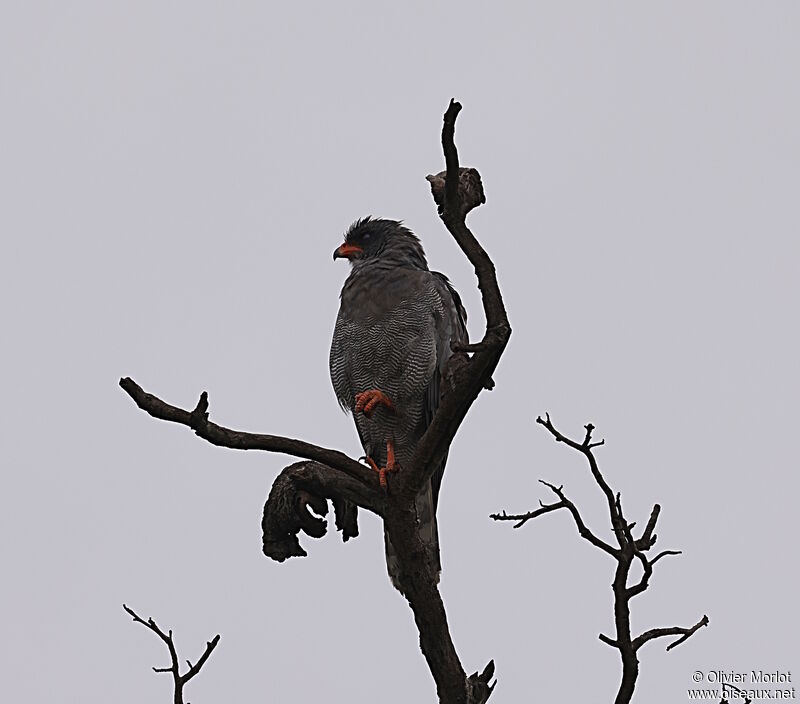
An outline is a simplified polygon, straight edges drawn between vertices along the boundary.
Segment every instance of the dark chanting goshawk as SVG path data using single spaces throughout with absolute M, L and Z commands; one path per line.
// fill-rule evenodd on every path
M 387 473 L 401 471 L 412 459 L 417 445 L 431 421 L 439 403 L 440 385 L 455 345 L 467 343 L 466 314 L 459 296 L 443 274 L 430 271 L 419 239 L 398 221 L 367 217 L 355 222 L 347 231 L 344 243 L 335 250 L 333 257 L 349 259 L 352 269 L 344 285 L 330 353 L 330 373 L 334 389 L 341 406 L 352 413 L 368 463 L 379 473 L 381 486 L 386 487 Z M 432 568 L 437 577 L 441 571 L 436 516 L 438 497 L 447 456 L 416 499 L 416 508 L 419 532 Z M 386 542 L 387 566 L 393 584 L 402 592 L 402 577 L 397 559 L 387 537 Z

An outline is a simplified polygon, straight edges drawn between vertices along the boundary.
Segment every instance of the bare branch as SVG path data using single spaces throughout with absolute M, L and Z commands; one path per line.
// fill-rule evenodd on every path
M 548 413 L 544 418 L 538 417 L 537 422 L 545 427 L 557 442 L 561 442 L 580 452 L 587 458 L 592 475 L 606 498 L 612 528 L 619 545 L 616 549 L 598 537 L 586 527 L 577 508 L 564 494 L 563 487 L 539 480 L 558 496 L 561 501 L 548 505 L 540 503 L 541 508 L 525 514 L 511 516 L 505 513 L 492 515 L 495 520 L 517 520 L 516 528 L 523 525 L 526 521 L 561 508 L 567 508 L 571 513 L 580 535 L 615 558 L 617 563 L 613 580 L 615 639 L 601 633 L 597 636 L 604 643 L 619 650 L 622 663 L 622 678 L 614 704 L 630 704 L 639 672 L 639 663 L 636 653 L 643 643 L 653 638 L 670 635 L 682 635 L 668 649 L 678 645 L 708 623 L 707 617 L 690 629 L 679 628 L 653 629 L 635 639 L 631 638 L 630 617 L 630 600 L 647 589 L 656 562 L 666 556 L 681 554 L 676 550 L 663 550 L 651 560 L 645 554 L 656 542 L 655 529 L 661 508 L 659 504 L 654 505 L 647 524 L 639 539 L 634 538 L 633 533 L 636 523 L 626 521 L 620 493 L 613 491 L 602 475 L 592 450 L 603 443 L 591 441 L 595 427 L 590 423 L 585 425 L 585 435 L 581 442 L 569 438 L 556 429 Z M 638 583 L 628 588 L 627 584 L 634 558 L 642 564 L 642 575 Z
M 543 425 L 553 436 L 557 442 L 562 442 L 583 454 L 587 459 L 594 479 L 606 497 L 612 526 L 614 533 L 620 548 L 625 549 L 626 545 L 625 528 L 623 519 L 618 513 L 614 494 L 605 480 L 600 471 L 593 453 L 591 449 L 604 443 L 604 441 L 592 444 L 591 439 L 594 426 L 590 423 L 585 426 L 586 434 L 583 442 L 579 443 L 569 438 L 556 429 L 551 420 L 548 412 L 543 420 L 541 416 L 536 418 L 537 423 Z
M 151 618 L 146 621 L 136 614 L 134 610 L 123 603 L 123 609 L 132 617 L 134 621 L 140 623 L 158 635 L 161 640 L 167 645 L 172 661 L 172 667 L 165 671 L 177 670 L 178 665 L 177 658 L 172 640 L 172 632 L 165 634 L 160 628 L 155 621 Z
M 628 524 L 623 511 L 621 503 L 621 493 L 617 491 L 614 503 L 615 510 L 612 514 L 612 524 L 616 521 L 621 526 L 625 539 L 625 544 L 622 548 L 630 551 L 635 551 L 635 541 L 632 534 L 632 529 L 635 524 Z
M 183 675 L 181 679 L 184 684 L 197 675 L 216 647 L 220 639 L 220 635 L 218 633 L 212 640 L 207 642 L 205 651 L 193 667 L 189 662 L 190 670 Z
M 652 564 L 641 552 L 636 552 L 635 556 L 639 559 L 642 564 L 643 572 L 641 579 L 638 583 L 625 589 L 624 593 L 624 597 L 627 601 L 646 590 L 649 584 L 649 580 L 652 575 Z
M 705 614 L 695 625 L 689 628 L 678 627 L 656 628 L 647 631 L 633 640 L 633 649 L 638 650 L 643 645 L 651 640 L 661 637 L 680 635 L 681 637 L 667 646 L 667 651 L 681 644 L 694 634 L 699 629 L 708 625 L 710 621 Z
M 660 504 L 655 504 L 653 508 L 647 524 L 641 536 L 636 542 L 636 549 L 646 551 L 650 549 L 656 542 L 656 536 L 654 532 L 661 509 Z
M 608 645 L 616 648 L 620 648 L 620 644 L 615 640 L 609 637 L 602 633 L 597 635 L 600 640 Z
M 524 514 L 519 514 L 509 515 L 504 511 L 500 514 L 490 514 L 489 517 L 496 521 L 518 521 L 512 528 L 519 528 L 524 525 L 527 521 L 549 512 L 563 508 L 567 508 L 565 502 L 560 502 L 553 504 L 545 504 L 540 501 L 540 508 Z
M 651 566 L 655 564 L 660 558 L 667 556 L 674 556 L 681 555 L 683 551 L 677 550 L 665 550 L 660 553 L 653 559 L 650 562 Z
M 287 454 L 323 463 L 348 475 L 361 482 L 368 487 L 373 487 L 376 493 L 380 490 L 376 474 L 367 467 L 339 451 L 324 448 L 299 440 L 277 436 L 237 431 L 220 426 L 208 420 L 208 400 L 207 393 L 203 392 L 196 408 L 190 412 L 167 403 L 155 396 L 146 392 L 130 378 L 122 378 L 119 384 L 140 408 L 155 418 L 184 425 L 193 429 L 198 436 L 214 445 L 238 450 L 259 450 Z
M 443 213 L 456 209 L 460 210 L 460 200 L 458 192 L 459 178 L 459 162 L 457 150 L 454 140 L 456 119 L 463 106 L 452 98 L 444 116 L 442 135 L 442 143 L 446 166 L 445 196 L 442 209 Z
M 418 444 L 410 467 L 395 478 L 398 492 L 411 501 L 427 483 L 436 467 L 438 467 L 464 417 L 482 389 L 492 385 L 491 378 L 511 334 L 511 330 L 492 261 L 465 223 L 465 218 L 469 210 L 486 201 L 479 175 L 475 169 L 460 169 L 454 140 L 455 124 L 461 105 L 452 99 L 443 119 L 442 142 L 446 165 L 444 189 L 441 189 L 441 176 L 429 177 L 435 201 L 439 195 L 439 209 L 442 221 L 461 249 L 475 268 L 486 317 L 486 332 L 467 363 L 456 367 L 446 383 L 451 392 L 443 395 L 436 413 L 424 436 Z
M 637 584 L 627 588 L 625 593 L 627 600 L 641 593 L 647 588 L 650 579 L 652 575 L 653 567 L 657 561 L 666 556 L 673 556 L 682 554 L 682 551 L 672 550 L 664 550 L 651 560 L 646 557 L 643 552 L 637 549 L 634 552 L 635 557 L 641 562 L 643 569 L 643 573 L 641 579 Z
M 563 492 L 563 487 L 558 487 L 543 480 L 538 480 L 549 488 L 560 498 L 559 502 L 552 504 L 544 504 L 540 501 L 540 508 L 529 513 L 509 516 L 505 511 L 501 514 L 492 514 L 489 518 L 502 521 L 515 520 L 519 521 L 513 528 L 518 528 L 531 519 L 562 508 L 566 508 L 572 516 L 578 531 L 579 535 L 595 546 L 612 556 L 616 557 L 619 551 L 595 535 L 585 524 L 577 508 L 572 501 L 567 498 Z
M 593 545 L 610 555 L 616 557 L 619 551 L 595 535 L 585 524 L 575 504 L 565 496 L 561 487 L 557 487 L 542 480 L 538 480 L 542 483 L 549 487 L 561 500 L 561 501 L 570 512 L 572 516 L 580 536 L 587 540 Z
M 152 625 L 145 621 L 135 613 L 135 611 L 123 603 L 123 608 L 132 618 L 136 622 L 140 623 L 150 628 L 156 627 L 153 621 Z
M 490 684 L 495 668 L 494 661 L 491 660 L 480 674 L 476 672 L 469 676 L 467 680 L 467 702 L 470 704 L 481 704 L 487 701 L 493 690 L 496 684 L 496 680 Z
M 221 639 L 219 634 L 206 644 L 206 649 L 194 667 L 187 659 L 187 662 L 190 668 L 184 675 L 180 675 L 178 658 L 173 639 L 171 629 L 166 635 L 152 618 L 145 621 L 131 608 L 123 603 L 123 608 L 132 618 L 135 622 L 140 623 L 158 635 L 161 640 L 167 645 L 171 661 L 171 666 L 164 668 L 152 668 L 155 673 L 169 673 L 173 676 L 174 692 L 174 704 L 183 704 L 183 688 L 187 682 L 197 675 Z

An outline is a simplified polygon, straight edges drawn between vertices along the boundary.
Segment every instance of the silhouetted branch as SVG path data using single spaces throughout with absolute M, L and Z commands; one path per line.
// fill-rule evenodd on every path
M 504 512 L 490 516 L 496 520 L 516 520 L 518 528 L 530 519 L 561 508 L 567 508 L 571 513 L 581 536 L 616 559 L 617 565 L 612 586 L 614 597 L 614 610 L 616 633 L 614 639 L 602 633 L 598 637 L 604 643 L 620 651 L 623 669 L 622 680 L 614 704 L 627 704 L 631 700 L 639 671 L 639 665 L 636 652 L 644 643 L 654 638 L 673 635 L 682 635 L 667 650 L 682 643 L 701 627 L 709 624 L 706 616 L 692 628 L 673 627 L 652 629 L 635 638 L 631 638 L 630 621 L 630 600 L 647 589 L 656 562 L 669 555 L 679 555 L 680 551 L 664 550 L 651 559 L 646 554 L 656 542 L 655 528 L 662 508 L 656 503 L 642 533 L 637 539 L 633 533 L 636 523 L 629 523 L 625 517 L 620 492 L 614 493 L 602 474 L 592 451 L 604 442 L 592 442 L 593 424 L 586 424 L 584 438 L 581 442 L 568 438 L 555 428 L 548 414 L 543 418 L 537 418 L 537 422 L 545 427 L 555 439 L 578 451 L 586 457 L 593 477 L 606 499 L 612 529 L 620 548 L 615 548 L 596 536 L 584 523 L 577 508 L 565 495 L 562 487 L 539 480 L 551 489 L 561 501 L 547 506 L 540 501 L 540 508 L 525 514 L 509 515 Z M 642 576 L 636 584 L 628 586 L 630 570 L 634 559 L 642 565 Z
M 196 408 L 191 412 L 169 404 L 152 394 L 146 392 L 130 378 L 122 378 L 119 384 L 140 408 L 155 418 L 184 425 L 193 429 L 198 436 L 214 445 L 239 450 L 258 450 L 286 454 L 323 463 L 342 472 L 379 491 L 377 477 L 372 470 L 339 451 L 323 448 L 304 441 L 277 436 L 237 431 L 220 426 L 208 420 L 208 397 L 206 391 L 202 392 Z
M 650 560 L 638 549 L 634 553 L 635 557 L 641 562 L 643 570 L 642 576 L 640 580 L 637 584 L 632 586 L 627 589 L 627 595 L 629 599 L 644 591 L 647 587 L 653 570 L 653 565 L 660 559 L 665 556 L 672 555 L 679 555 L 683 552 L 675 550 L 666 550 L 658 554 L 654 559 Z
M 615 648 L 619 648 L 619 643 L 615 640 L 607 636 L 602 633 L 601 632 L 598 636 L 601 641 Z
M 489 517 L 496 521 L 517 521 L 513 527 L 515 529 L 522 527 L 527 521 L 545 514 L 563 508 L 567 507 L 562 501 L 554 504 L 545 504 L 540 501 L 540 508 L 523 514 L 507 514 L 504 510 L 499 514 L 490 514 Z
M 668 651 L 684 642 L 702 627 L 707 626 L 709 622 L 708 617 L 704 615 L 700 621 L 690 628 L 676 627 L 658 628 L 650 629 L 634 639 L 632 644 L 635 651 L 649 641 L 657 638 L 671 636 L 680 635 L 681 637 L 667 646 L 666 649 Z
M 659 504 L 655 504 L 652 511 L 645 529 L 636 544 L 636 548 L 639 550 L 648 550 L 655 544 L 657 537 L 654 533 L 655 528 L 660 512 L 661 508 Z
M 477 671 L 467 678 L 467 702 L 486 702 L 494 689 L 496 682 L 490 683 L 494 675 L 495 667 L 494 661 L 491 660 L 480 674 Z
M 446 165 L 444 190 L 442 195 L 441 180 L 443 174 L 428 177 L 443 223 L 474 267 L 486 317 L 486 331 L 480 343 L 467 347 L 475 352 L 467 363 L 456 367 L 447 381 L 450 393 L 444 393 L 430 426 L 417 446 L 410 468 L 396 476 L 396 490 L 409 501 L 425 486 L 440 463 L 467 412 L 482 389 L 491 386 L 491 377 L 508 342 L 511 330 L 492 261 L 465 223 L 467 212 L 486 201 L 480 177 L 476 169 L 460 169 L 454 140 L 455 122 L 462 105 L 452 99 L 443 118 L 442 142 Z
M 212 640 L 207 642 L 205 650 L 195 665 L 192 665 L 190 661 L 186 661 L 190 669 L 182 675 L 180 674 L 178 658 L 171 631 L 165 634 L 151 617 L 146 621 L 127 605 L 123 604 L 123 608 L 132 618 L 135 622 L 140 623 L 155 633 L 166 644 L 170 657 L 171 662 L 170 666 L 163 668 L 151 668 L 158 673 L 169 673 L 173 676 L 174 690 L 173 704 L 183 704 L 183 688 L 191 679 L 197 675 L 216 647 L 220 639 L 220 634 L 216 635 Z
M 562 442 L 583 454 L 587 459 L 594 479 L 605 495 L 615 536 L 621 548 L 625 546 L 625 526 L 624 521 L 617 510 L 615 496 L 600 472 L 593 454 L 592 449 L 603 444 L 605 440 L 595 443 L 591 443 L 591 438 L 594 427 L 591 423 L 585 426 L 586 432 L 583 442 L 579 443 L 562 435 L 553 425 L 547 412 L 544 419 L 537 417 L 536 422 L 542 425 L 553 435 L 557 442 Z
M 528 520 L 561 508 L 566 508 L 571 514 L 580 535 L 598 548 L 613 556 L 617 556 L 618 550 L 596 536 L 585 524 L 577 508 L 572 501 L 567 498 L 563 492 L 563 486 L 557 487 L 543 480 L 538 480 L 549 488 L 561 499 L 558 503 L 547 505 L 540 502 L 540 508 L 532 512 L 519 516 L 508 516 L 504 514 L 491 514 L 490 517 L 495 520 L 520 520 L 513 528 L 519 528 Z

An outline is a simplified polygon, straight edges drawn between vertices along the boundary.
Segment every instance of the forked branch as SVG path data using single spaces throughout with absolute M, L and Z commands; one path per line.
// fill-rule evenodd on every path
M 600 549 L 615 558 L 617 564 L 612 586 L 614 597 L 615 638 L 599 633 L 599 639 L 604 643 L 619 650 L 623 668 L 622 680 L 614 704 L 627 704 L 631 699 L 639 672 L 639 663 L 636 653 L 643 644 L 655 638 L 670 636 L 682 636 L 668 646 L 668 651 L 693 635 L 700 628 L 709 624 L 707 615 L 691 628 L 673 627 L 651 629 L 635 638 L 631 637 L 630 620 L 630 599 L 648 589 L 654 566 L 663 557 L 681 554 L 675 550 L 664 550 L 651 559 L 646 555 L 656 542 L 655 530 L 661 509 L 659 504 L 654 505 L 646 525 L 638 539 L 633 533 L 636 523 L 629 523 L 624 514 L 620 492 L 613 491 L 601 472 L 593 452 L 594 448 L 599 447 L 605 441 L 593 442 L 592 437 L 594 427 L 591 423 L 586 425 L 584 439 L 580 441 L 569 438 L 556 429 L 547 413 L 544 418 L 538 417 L 537 422 L 545 427 L 557 442 L 564 443 L 586 457 L 592 476 L 605 498 L 612 530 L 619 547 L 614 547 L 600 538 L 585 525 L 577 508 L 565 495 L 562 487 L 541 481 L 559 497 L 559 502 L 547 505 L 540 502 L 540 508 L 524 514 L 509 515 L 504 511 L 500 514 L 492 514 L 491 519 L 503 521 L 514 520 L 519 528 L 529 520 L 562 508 L 569 510 L 581 536 Z M 628 585 L 631 566 L 635 560 L 642 566 L 642 575 L 637 583 Z
M 665 649 L 668 651 L 684 642 L 699 629 L 708 625 L 709 621 L 705 614 L 694 626 L 688 628 L 678 627 L 654 628 L 645 632 L 633 640 L 632 647 L 636 650 L 649 641 L 658 638 L 679 635 L 681 637 L 669 644 Z
M 572 516 L 578 530 L 579 535 L 603 551 L 613 556 L 617 555 L 619 551 L 598 537 L 587 527 L 574 503 L 563 494 L 563 486 L 558 487 L 543 480 L 538 481 L 552 490 L 561 500 L 553 504 L 544 504 L 540 501 L 540 508 L 526 514 L 509 516 L 504 511 L 500 514 L 491 514 L 490 518 L 497 521 L 515 520 L 520 522 L 515 524 L 513 528 L 518 528 L 531 519 L 561 508 L 567 509 Z
M 123 609 L 132 617 L 133 621 L 142 624 L 157 635 L 166 644 L 170 658 L 170 665 L 162 668 L 153 667 L 154 672 L 161 673 L 170 673 L 173 679 L 174 693 L 173 704 L 184 704 L 183 691 L 185 685 L 198 674 L 220 641 L 220 634 L 216 635 L 212 640 L 207 642 L 205 650 L 195 664 L 187 660 L 188 669 L 184 674 L 180 674 L 179 660 L 171 629 L 166 634 L 151 617 L 145 621 L 131 608 L 123 603 Z

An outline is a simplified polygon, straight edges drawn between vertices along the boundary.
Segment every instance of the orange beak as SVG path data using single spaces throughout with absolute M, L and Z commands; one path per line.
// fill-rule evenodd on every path
M 344 243 L 335 250 L 333 254 L 333 259 L 342 258 L 350 259 L 362 253 L 363 249 L 354 244 Z

